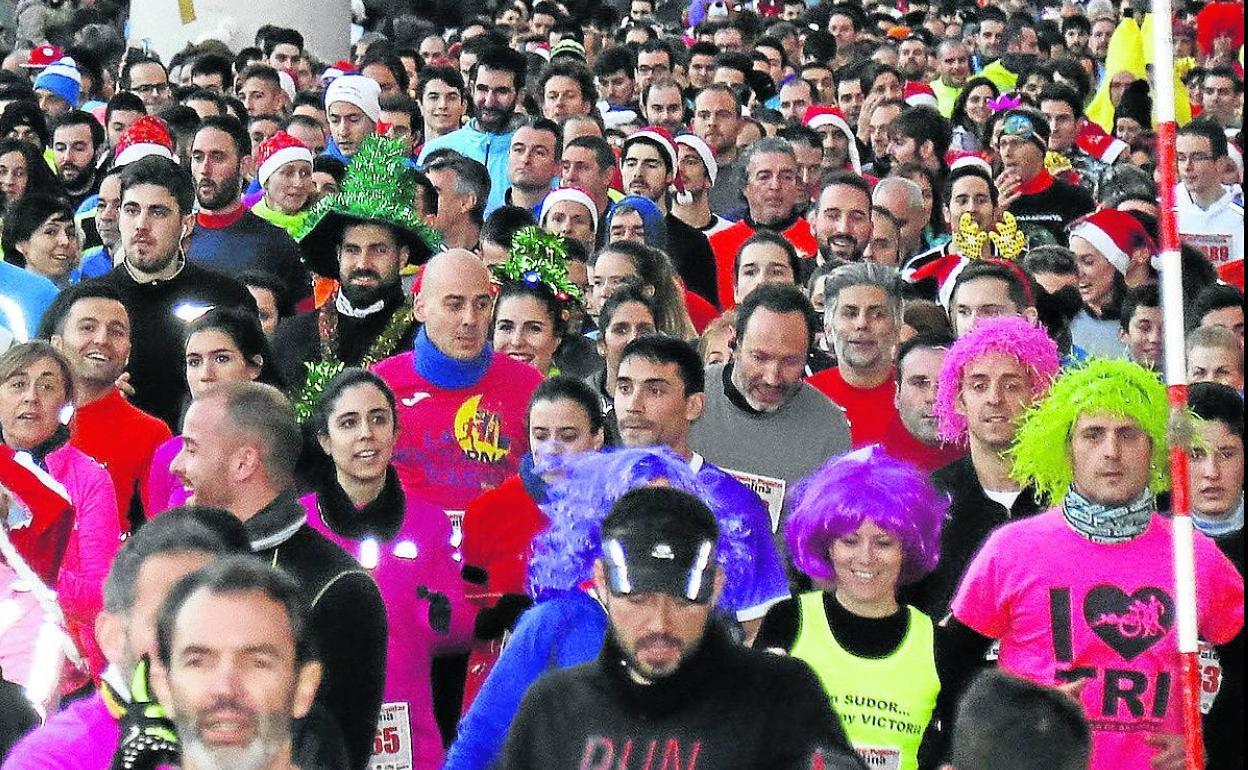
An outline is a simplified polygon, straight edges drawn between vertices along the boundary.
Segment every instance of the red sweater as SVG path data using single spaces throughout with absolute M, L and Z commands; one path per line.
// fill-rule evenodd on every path
M 735 306 L 734 295 L 735 274 L 734 263 L 741 246 L 757 231 L 743 219 L 730 227 L 710 236 L 709 241 L 716 263 L 716 274 L 720 306 L 724 311 Z M 818 243 L 811 228 L 809 221 L 804 218 L 798 218 L 794 224 L 780 234 L 793 245 L 802 259 L 812 259 L 818 252 Z
M 844 380 L 838 367 L 822 371 L 806 380 L 818 390 L 844 409 L 850 425 L 852 443 L 855 448 L 882 441 L 889 423 L 898 416 L 894 401 L 896 390 L 895 371 L 880 385 L 870 389 L 863 389 L 851 385 Z
M 131 524 L 127 514 L 135 492 L 145 486 L 152 458 L 157 448 L 172 436 L 165 423 L 134 406 L 114 387 L 105 397 L 77 408 L 71 427 L 70 444 L 103 465 L 111 478 L 116 494 L 121 533 L 130 532 Z
M 524 486 L 519 474 L 507 478 L 499 487 L 481 494 L 467 506 L 462 525 L 463 538 L 461 551 L 465 570 L 476 568 L 485 572 L 486 583 L 467 586 L 465 591 L 469 599 L 482 606 L 492 606 L 501 595 L 508 593 L 525 593 L 530 546 L 533 537 L 547 526 L 547 518 Z
M 911 434 L 898 414 L 886 429 L 881 443 L 886 452 L 893 458 L 909 463 L 926 473 L 930 473 L 966 455 L 968 450 L 955 444 L 941 444 L 937 446 L 930 446 L 920 441 Z

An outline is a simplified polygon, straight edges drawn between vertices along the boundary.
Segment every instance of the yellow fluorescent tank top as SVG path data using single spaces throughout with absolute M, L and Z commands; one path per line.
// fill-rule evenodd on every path
M 930 619 L 914 607 L 907 607 L 909 618 L 907 632 L 900 645 L 887 657 L 876 659 L 859 657 L 844 649 L 832 634 L 823 605 L 823 592 L 814 591 L 800 596 L 800 628 L 791 655 L 809 664 L 822 683 L 851 743 L 871 770 L 917 770 L 918 751 L 926 728 L 931 719 L 940 687 L 934 656 L 934 631 Z

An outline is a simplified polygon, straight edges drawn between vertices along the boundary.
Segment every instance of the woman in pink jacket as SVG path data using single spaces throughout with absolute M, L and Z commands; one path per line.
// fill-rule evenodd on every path
M 377 583 L 386 606 L 388 619 L 387 666 L 383 708 L 374 745 L 373 763 L 379 766 L 411 767 L 415 770 L 436 770 L 442 763 L 442 743 L 433 712 L 430 673 L 432 656 L 468 650 L 475 613 L 464 597 L 458 566 L 452 554 L 450 522 L 441 509 L 402 490 L 390 462 L 398 431 L 395 397 L 384 382 L 371 372 L 353 368 L 344 371 L 328 383 L 311 421 L 320 445 L 333 465 L 318 475 L 318 491 L 303 498 L 309 524 L 357 558 Z
M 0 355 L 0 436 L 12 450 L 30 453 L 31 459 L 63 487 L 74 509 L 73 525 L 54 586 L 72 638 L 89 663 L 92 677 L 102 672 L 105 660 L 94 640 L 94 621 L 102 607 L 102 587 L 112 560 L 121 544 L 116 498 L 113 485 L 105 469 L 88 456 L 68 444 L 69 432 L 61 420 L 63 413 L 72 402 L 72 372 L 66 359 L 47 342 L 37 341 L 19 344 Z M 3 523 L 12 530 L 28 522 L 9 519 Z M 69 678 L 62 686 L 68 689 L 86 680 Z

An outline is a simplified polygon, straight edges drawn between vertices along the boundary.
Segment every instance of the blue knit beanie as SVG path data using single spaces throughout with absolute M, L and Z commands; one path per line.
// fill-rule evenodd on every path
M 77 107 L 81 89 L 81 76 L 73 59 L 68 57 L 64 57 L 45 68 L 36 79 L 34 85 L 35 90 L 44 89 L 63 99 L 73 108 Z

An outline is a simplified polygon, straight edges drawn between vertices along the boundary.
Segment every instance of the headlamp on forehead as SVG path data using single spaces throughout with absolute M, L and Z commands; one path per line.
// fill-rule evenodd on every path
M 603 542 L 603 559 L 608 587 L 613 595 L 624 596 L 637 594 L 662 593 L 680 599 L 701 604 L 709 602 L 713 595 L 715 571 L 715 545 L 711 540 L 685 541 L 678 539 L 654 538 L 638 532 L 638 534 L 608 539 Z

